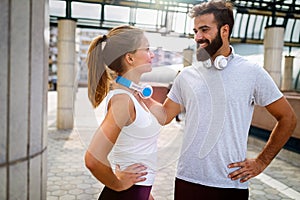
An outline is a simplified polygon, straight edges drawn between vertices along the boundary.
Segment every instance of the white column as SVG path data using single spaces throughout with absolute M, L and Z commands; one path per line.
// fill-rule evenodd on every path
M 264 42 L 264 66 L 265 68 L 269 73 L 277 85 L 279 88 L 281 84 L 281 70 L 282 56 L 284 41 L 284 28 L 282 27 L 268 27 L 265 29 Z
M 47 166 L 47 93 L 48 71 L 48 42 L 49 26 L 48 5 L 47 1 L 41 0 L 30 0 L 26 1 L 10 0 L 1 0 L 0 3 L 0 68 L 0 151 L 0 200 L 17 199 L 28 199 L 32 200 L 39 199 L 46 200 Z
M 285 63 L 284 67 L 282 83 L 281 88 L 281 90 L 285 91 L 289 91 L 293 89 L 293 66 L 294 56 L 285 56 Z
M 76 21 L 69 19 L 60 19 L 58 23 L 58 50 L 57 69 L 58 67 L 57 74 L 58 77 L 57 84 L 58 99 L 57 104 L 57 129 L 72 129 L 74 124 L 74 114 L 73 107 L 74 109 L 75 75 L 75 54 L 76 56 L 75 49 Z

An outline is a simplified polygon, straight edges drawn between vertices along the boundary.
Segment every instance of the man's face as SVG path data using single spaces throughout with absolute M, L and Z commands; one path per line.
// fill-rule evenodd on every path
M 214 17 L 213 14 L 207 14 L 196 17 L 194 21 L 194 31 L 195 35 L 194 38 L 197 43 L 197 60 L 202 61 L 206 60 L 212 57 L 213 57 L 223 44 L 222 37 L 221 39 L 220 32 L 217 27 L 217 23 L 214 21 Z

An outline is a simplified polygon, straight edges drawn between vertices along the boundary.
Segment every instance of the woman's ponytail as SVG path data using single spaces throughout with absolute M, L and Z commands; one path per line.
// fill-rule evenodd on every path
M 88 75 L 88 95 L 89 99 L 93 106 L 95 108 L 99 105 L 106 96 L 108 92 L 109 91 L 111 78 L 103 59 L 102 43 L 107 39 L 105 34 L 96 38 L 92 41 L 89 48 L 87 57 Z

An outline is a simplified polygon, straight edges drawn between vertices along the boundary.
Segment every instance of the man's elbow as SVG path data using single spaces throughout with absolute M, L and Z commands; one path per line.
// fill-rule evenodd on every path
M 291 117 L 291 126 L 293 130 L 294 131 L 297 125 L 297 117 L 295 113 L 293 112 L 292 116 Z
M 296 127 L 297 123 L 297 117 L 296 115 L 293 111 L 291 112 L 287 115 L 285 116 L 285 120 L 284 120 L 286 124 L 287 122 L 288 126 L 289 127 L 287 127 L 289 131 L 287 131 L 291 134 L 289 135 L 292 135 Z
M 175 118 L 170 118 L 172 119 L 168 119 L 164 121 L 162 125 L 166 125 L 170 123 L 171 123 L 171 121 Z

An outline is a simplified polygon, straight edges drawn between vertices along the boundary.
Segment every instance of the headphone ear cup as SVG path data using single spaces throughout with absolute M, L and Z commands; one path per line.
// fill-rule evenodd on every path
M 227 65 L 227 61 L 226 57 L 222 56 L 224 55 L 220 55 L 216 57 L 214 61 L 214 66 L 218 69 L 220 70 L 225 68 Z
M 203 64 L 206 68 L 210 68 L 212 65 L 211 59 L 209 59 L 204 61 L 203 60 Z
M 118 76 L 116 79 L 116 83 L 117 83 L 131 89 L 133 89 L 139 92 L 139 94 L 142 98 L 146 99 L 151 97 L 153 93 L 153 89 L 151 85 L 149 84 L 141 84 L 143 85 L 136 84 L 129 80 L 121 76 Z
M 153 93 L 153 89 L 151 85 L 147 84 L 144 84 L 142 85 L 143 89 L 139 92 L 141 93 L 139 93 L 142 98 L 145 99 L 149 98 L 151 97 Z

